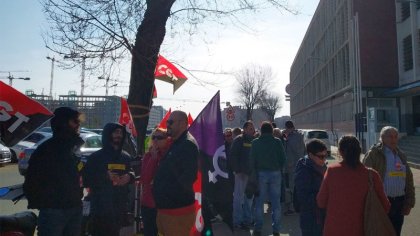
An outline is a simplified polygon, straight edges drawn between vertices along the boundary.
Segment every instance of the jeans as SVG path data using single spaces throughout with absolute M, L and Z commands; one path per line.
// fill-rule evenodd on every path
M 156 224 L 157 218 L 157 209 L 155 208 L 151 208 L 143 206 L 142 205 L 141 210 L 143 223 L 144 231 L 144 236 L 156 236 L 158 235 L 157 222 Z
M 403 210 L 405 197 L 401 196 L 402 197 L 398 197 L 392 198 L 388 197 L 389 200 L 391 204 L 391 206 L 390 210 L 388 214 L 390 220 L 393 225 L 396 232 L 397 236 L 401 235 L 402 226 L 404 222 L 404 216 L 402 210 Z
M 281 178 L 282 176 L 281 171 L 258 171 L 258 178 L 260 193 L 256 199 L 255 226 L 255 231 L 261 231 L 263 226 L 264 214 L 264 203 L 266 199 L 267 193 L 272 207 L 272 222 L 273 232 L 276 233 L 280 232 L 280 227 L 281 207 L 280 203 L 281 191 Z
M 252 204 L 253 200 L 251 197 L 250 199 L 245 196 L 245 191 L 248 180 L 248 175 L 241 173 L 237 173 L 239 174 L 235 174 L 234 196 L 233 197 L 233 225 L 238 226 L 242 224 L 250 225 L 253 221 L 252 216 Z
M 44 208 L 39 210 L 38 225 L 38 236 L 81 236 L 82 207 L 75 207 L 77 208 L 60 209 L 56 209 Z

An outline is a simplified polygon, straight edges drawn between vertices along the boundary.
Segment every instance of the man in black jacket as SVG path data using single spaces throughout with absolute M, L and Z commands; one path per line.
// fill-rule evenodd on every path
M 154 179 L 153 189 L 153 193 L 158 211 L 157 222 L 159 233 L 168 236 L 188 235 L 194 224 L 196 215 L 194 206 L 195 198 L 195 194 L 193 190 L 193 184 L 196 178 L 198 167 L 198 146 L 193 136 L 187 131 L 188 125 L 187 113 L 180 111 L 173 111 L 167 121 L 167 134 L 173 139 L 173 143 L 167 153 L 161 161 Z
M 245 191 L 248 181 L 249 176 L 251 172 L 250 167 L 250 159 L 249 159 L 251 147 L 251 143 L 254 138 L 255 131 L 254 124 L 250 121 L 246 121 L 243 126 L 243 133 L 235 138 L 232 145 L 229 158 L 231 159 L 233 166 L 233 170 L 235 177 L 234 184 L 233 207 L 233 223 L 235 228 L 249 230 L 253 221 L 251 207 L 252 209 L 252 196 L 245 196 Z
M 126 135 L 125 129 L 122 125 L 114 123 L 109 123 L 103 128 L 102 139 L 103 148 L 90 155 L 83 171 L 83 181 L 84 187 L 90 188 L 91 214 L 91 232 L 93 236 L 118 236 L 120 230 L 124 225 L 129 209 L 129 183 L 134 182 L 134 173 L 130 166 L 130 156 L 122 150 L 123 142 Z
M 78 169 L 79 158 L 75 155 L 74 151 L 78 149 L 83 144 L 83 140 L 79 137 L 80 119 L 80 113 L 68 107 L 59 107 L 54 112 L 54 116 L 51 120 L 51 126 L 53 133 L 53 137 L 41 144 L 33 153 L 30 160 L 24 184 L 24 192 L 28 200 L 28 208 L 39 209 L 38 228 L 38 235 L 43 236 L 80 236 L 82 213 L 81 201 L 82 195 L 82 190 L 80 186 L 80 177 Z

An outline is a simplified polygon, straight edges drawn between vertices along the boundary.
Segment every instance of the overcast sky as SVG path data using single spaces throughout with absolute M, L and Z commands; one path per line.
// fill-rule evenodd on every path
M 161 54 L 171 61 L 175 61 L 186 68 L 198 70 L 232 72 L 250 63 L 271 66 L 275 74 L 275 81 L 271 88 L 280 95 L 283 101 L 283 107 L 276 115 L 288 115 L 290 111 L 289 103 L 284 101 L 285 87 L 289 82 L 289 74 L 290 68 L 319 0 L 293 0 L 289 1 L 296 6 L 301 14 L 295 16 L 289 13 L 270 10 L 263 11 L 254 15 L 249 15 L 243 21 L 254 31 L 247 31 L 232 27 L 214 27 L 214 25 L 202 25 L 203 29 L 199 35 L 191 40 L 180 35 L 175 36 L 167 35 L 161 49 Z M 9 83 L 6 79 L 10 70 L 13 77 L 30 77 L 31 81 L 13 80 L 13 87 L 24 93 L 29 88 L 37 94 L 49 95 L 49 90 L 51 67 L 51 61 L 46 59 L 46 56 L 55 56 L 58 61 L 62 59 L 46 50 L 40 32 L 48 26 L 38 1 L 30 0 L 0 0 L 0 77 L 4 83 Z M 160 81 L 156 82 L 158 98 L 153 100 L 155 105 L 161 105 L 168 109 L 181 109 L 191 113 L 195 117 L 217 91 L 221 89 L 221 102 L 229 102 L 233 105 L 239 105 L 235 91 L 237 84 L 236 80 L 231 76 L 214 75 L 203 73 L 197 73 L 198 80 L 187 75 L 190 79 L 173 95 L 171 85 Z M 57 96 L 67 94 L 69 90 L 75 90 L 79 95 L 80 91 L 80 68 L 65 70 L 56 67 L 54 71 L 54 79 L 53 94 Z M 128 87 L 130 64 L 120 65 L 119 83 L 115 90 L 115 95 L 120 96 L 128 94 Z M 104 82 L 96 80 L 97 74 L 86 78 L 85 95 L 105 95 Z M 114 95 L 114 88 L 110 88 L 110 95 Z M 207 82 L 214 84 L 210 86 Z

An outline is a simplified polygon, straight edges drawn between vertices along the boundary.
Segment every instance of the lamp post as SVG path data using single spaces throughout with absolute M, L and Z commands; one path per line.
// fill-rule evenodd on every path
M 53 57 L 51 57 L 47 56 L 46 59 L 51 60 L 51 73 L 50 84 L 50 88 L 49 95 L 52 100 L 53 98 L 53 83 L 54 71 L 54 67 L 55 61 L 58 61 Z
M 71 53 L 70 55 L 66 55 L 65 54 L 64 59 L 75 59 L 79 58 L 82 59 L 82 63 L 81 80 L 81 90 L 80 95 L 82 96 L 84 95 L 84 91 L 85 85 L 84 87 L 85 75 L 85 64 L 86 58 L 90 58 L 89 57 L 85 55 L 81 55 L 77 53 Z

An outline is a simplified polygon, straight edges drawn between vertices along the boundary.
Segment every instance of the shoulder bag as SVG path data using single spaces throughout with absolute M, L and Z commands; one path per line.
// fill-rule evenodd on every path
M 396 233 L 392 224 L 389 219 L 389 218 L 378 197 L 374 189 L 374 185 L 372 175 L 372 170 L 368 167 L 369 185 L 368 192 L 366 197 L 364 213 L 364 230 L 365 236 L 395 236 Z

